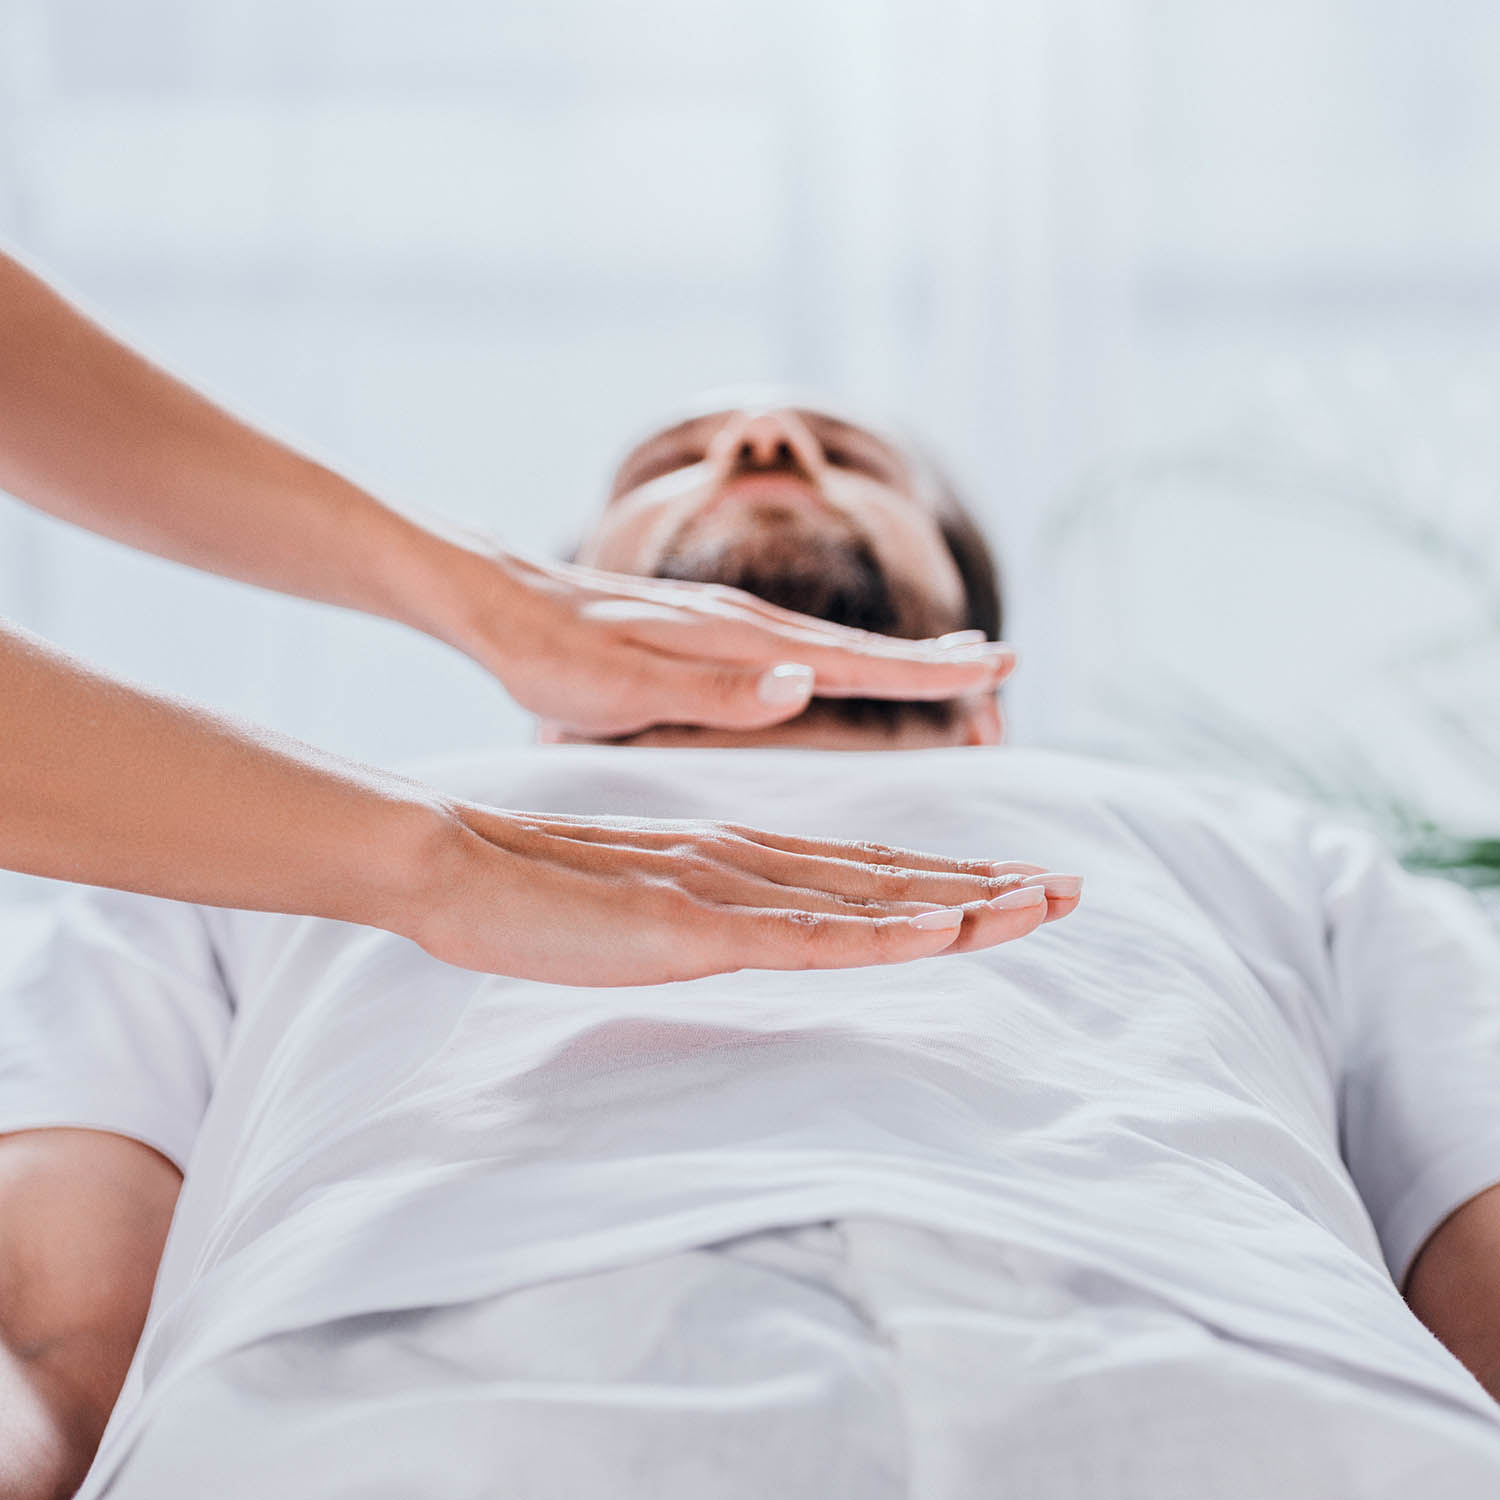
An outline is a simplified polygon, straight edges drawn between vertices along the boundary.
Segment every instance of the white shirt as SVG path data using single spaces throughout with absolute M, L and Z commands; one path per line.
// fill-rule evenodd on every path
M 1500 1179 L 1500 944 L 1464 893 L 1401 873 L 1373 841 L 1270 794 L 1168 778 L 1063 755 L 1007 750 L 864 752 L 576 748 L 517 751 L 441 773 L 450 790 L 504 807 L 735 820 L 785 832 L 879 840 L 959 856 L 1027 860 L 1087 877 L 1077 913 L 1000 948 L 897 967 L 802 973 L 747 972 L 657 988 L 574 990 L 458 971 L 388 933 L 325 921 L 225 912 L 109 893 L 84 894 L 59 911 L 49 940 L 15 962 L 0 992 L 0 1130 L 69 1123 L 115 1130 L 151 1144 L 188 1169 L 147 1332 L 95 1473 L 96 1483 L 175 1382 L 249 1340 L 362 1312 L 456 1303 L 770 1227 L 865 1215 L 908 1221 L 1044 1254 L 1271 1358 L 1293 1393 L 1302 1372 L 1332 1372 L 1353 1391 L 1400 1388 L 1415 1421 L 1493 1426 L 1500 1475 L 1500 1410 L 1412 1316 L 1395 1287 L 1429 1233 L 1457 1206 Z

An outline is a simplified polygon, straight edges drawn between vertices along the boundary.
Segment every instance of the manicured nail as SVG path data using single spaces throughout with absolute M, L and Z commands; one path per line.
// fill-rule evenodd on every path
M 992 908 L 1001 910 L 1022 909 L 1045 904 L 1048 893 L 1040 886 L 1019 886 L 989 900 L 987 904 Z
M 780 705 L 800 701 L 810 697 L 813 687 L 814 676 L 813 669 L 807 665 L 784 663 L 770 668 L 759 678 L 758 695 L 764 703 Z
M 1049 898 L 1067 899 L 1078 896 L 1081 892 L 1083 877 L 1077 875 L 1049 873 L 1030 876 L 1021 881 L 1018 888 L 1040 886 Z
M 915 928 L 922 931 L 951 930 L 961 925 L 963 918 L 963 911 L 960 907 L 928 911 L 909 918 L 910 924 Z
M 1025 875 L 1038 875 L 1046 873 L 1046 867 L 1035 864 L 1013 861 L 991 863 L 988 867 L 988 873 L 993 876 L 1000 876 L 1020 874 Z
M 947 633 L 936 639 L 935 644 L 938 649 L 947 650 L 960 646 L 982 643 L 988 639 L 986 633 L 979 629 L 965 629 Z

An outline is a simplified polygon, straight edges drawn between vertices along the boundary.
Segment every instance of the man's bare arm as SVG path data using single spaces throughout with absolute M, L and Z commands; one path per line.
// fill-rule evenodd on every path
M 1409 1305 L 1426 1326 L 1471 1372 L 1494 1398 L 1500 1401 L 1500 1185 L 1478 1194 L 1449 1216 L 1429 1238 L 1407 1276 L 1405 1294 Z
M 149 1147 L 120 1136 L 92 1130 L 51 1129 L 0 1136 L 0 1500 L 57 1500 L 72 1495 L 90 1465 L 141 1333 L 182 1176 L 176 1167 Z

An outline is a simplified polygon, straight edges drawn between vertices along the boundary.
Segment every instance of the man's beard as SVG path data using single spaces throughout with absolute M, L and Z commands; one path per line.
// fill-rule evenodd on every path
M 795 513 L 763 513 L 731 532 L 703 537 L 695 536 L 697 518 L 692 518 L 670 539 L 653 572 L 663 579 L 718 583 L 742 589 L 780 607 L 841 624 L 889 635 L 915 635 L 870 542 L 850 525 L 836 532 L 802 523 Z
M 653 576 L 677 580 L 719 583 L 740 588 L 778 606 L 847 626 L 894 636 L 921 638 L 955 627 L 941 622 L 936 605 L 917 590 L 892 583 L 868 539 L 848 521 L 838 532 L 809 524 L 803 514 L 778 509 L 779 514 L 760 513 L 735 530 L 695 537 L 698 517 L 690 518 L 667 543 Z M 841 725 L 889 737 L 912 721 L 943 729 L 951 728 L 956 710 L 952 701 L 921 702 L 815 696 L 803 719 L 819 714 Z

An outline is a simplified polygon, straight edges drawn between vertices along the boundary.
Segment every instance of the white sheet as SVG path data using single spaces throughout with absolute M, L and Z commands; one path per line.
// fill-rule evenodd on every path
M 95 980 L 60 997 L 41 963 L 0 996 L 1 1057 L 1 1129 L 12 1097 L 79 1110 L 46 1045 L 48 1004 L 70 1004 L 75 1069 L 98 1080 L 81 1014 L 109 1003 L 109 973 L 124 973 L 116 1006 L 172 1040 L 187 1080 L 173 1102 L 160 1065 L 149 1074 L 160 1131 L 191 1136 L 205 1067 L 215 1076 L 141 1354 L 84 1496 L 171 1495 L 157 1464 L 197 1430 L 195 1490 L 304 1496 L 466 1493 L 453 1487 L 361 1489 L 317 1443 L 338 1419 L 312 1391 L 271 1408 L 297 1463 L 280 1470 L 249 1393 L 287 1364 L 354 1379 L 346 1426 L 375 1452 L 485 1476 L 602 1439 L 546 1369 L 542 1335 L 523 1351 L 541 1370 L 458 1380 L 441 1400 L 372 1399 L 396 1350 L 364 1335 L 389 1326 L 433 1369 L 469 1340 L 482 1369 L 488 1323 L 549 1282 L 587 1306 L 603 1276 L 779 1225 L 833 1223 L 852 1248 L 890 1388 L 917 1420 L 901 1452 L 929 1496 L 956 1499 L 1012 1458 L 1049 1471 L 1049 1497 L 1410 1495 L 1410 1475 L 1447 1465 L 1444 1495 L 1490 1494 L 1500 1473 L 1500 1411 L 1410 1315 L 1392 1281 L 1442 1216 L 1500 1176 L 1500 965 L 1492 935 L 1460 895 L 1397 873 L 1369 844 L 1260 795 L 1198 790 L 1068 757 L 975 750 L 869 754 L 551 749 L 508 755 L 463 774 L 464 790 L 510 806 L 704 816 L 1042 863 L 1087 875 L 1086 899 L 1074 917 L 1000 950 L 895 969 L 804 975 L 746 974 L 666 988 L 579 992 L 462 974 L 381 933 L 328 923 L 213 913 L 106 896 L 64 926 L 53 949 Z M 644 1318 L 670 1360 L 714 1345 L 713 1319 L 676 1325 L 668 1276 L 660 1304 L 621 1295 L 604 1340 L 639 1341 Z M 817 1464 L 750 1438 L 744 1494 L 859 1493 L 815 1488 Z M 825 1371 L 809 1398 L 859 1449 L 890 1430 L 886 1397 L 861 1405 Z M 144 1105 L 124 1066 L 94 1108 L 131 1134 Z M 608 1492 L 670 1500 L 644 1435 L 631 1474 Z M 777 1321 L 774 1306 L 724 1293 L 724 1317 Z M 718 1464 L 710 1423 L 701 1462 Z M 806 1349 L 787 1368 L 818 1368 Z

